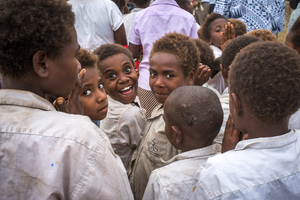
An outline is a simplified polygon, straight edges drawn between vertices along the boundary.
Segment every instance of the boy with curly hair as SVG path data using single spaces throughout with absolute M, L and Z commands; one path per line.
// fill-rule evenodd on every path
M 0 185 L 1 199 L 93 199 L 97 198 L 110 199 L 133 199 L 125 169 L 120 160 L 114 153 L 105 134 L 96 127 L 87 116 L 69 114 L 57 111 L 53 105 L 47 100 L 46 95 L 54 99 L 61 97 L 55 102 L 60 105 L 66 98 L 80 100 L 79 92 L 81 83 L 78 79 L 78 74 L 81 67 L 76 57 L 80 47 L 78 43 L 74 26 L 75 18 L 70 6 L 65 1 L 57 0 L 8 0 L 0 2 L 0 70 L 3 80 L 3 87 L 0 91 Z M 73 89 L 73 96 L 69 97 Z M 78 114 L 82 114 L 80 109 Z
M 165 123 L 163 119 L 163 110 L 164 102 L 172 91 L 181 86 L 193 84 L 195 73 L 199 63 L 199 52 L 194 42 L 187 36 L 177 33 L 170 33 L 155 42 L 150 55 L 150 74 L 149 83 L 152 91 L 156 99 L 160 104 L 154 109 L 152 115 L 147 121 L 145 129 L 143 133 L 143 137 L 139 146 L 135 151 L 132 158 L 129 171 L 129 176 L 131 187 L 133 191 L 135 199 L 142 199 L 150 174 L 155 169 L 167 165 L 161 160 L 169 160 L 180 152 L 172 146 L 165 134 Z
M 278 41 L 277 37 L 269 30 L 267 29 L 255 29 L 257 30 L 253 30 L 247 33 L 246 35 L 251 35 L 256 37 L 264 41 Z
M 299 164 L 300 160 L 300 134 L 299 130 L 289 129 L 288 126 L 289 117 L 300 107 L 300 86 L 299 82 L 300 78 L 300 58 L 295 51 L 284 45 L 278 42 L 256 42 L 242 49 L 237 55 L 230 67 L 228 83 L 230 98 L 230 112 L 235 126 L 238 131 L 231 136 L 235 144 L 235 148 L 224 153 L 208 159 L 206 165 L 198 171 L 194 182 L 188 192 L 188 199 L 276 199 L 298 199 L 300 194 L 298 186 L 300 179 L 300 168 Z M 239 131 L 244 133 L 248 133 L 248 139 L 239 141 Z
M 170 143 L 177 149 L 181 150 L 183 152 L 164 162 L 166 166 L 156 169 L 151 173 L 143 199 L 147 200 L 158 199 L 184 199 L 186 190 L 188 189 L 193 180 L 198 168 L 202 166 L 206 162 L 207 158 L 214 156 L 221 151 L 221 145 L 212 143 L 218 133 L 222 123 L 223 117 L 222 108 L 218 97 L 215 92 L 207 88 L 198 86 L 182 86 L 182 87 L 175 89 L 169 96 L 165 102 L 164 107 L 164 112 L 163 117 L 165 121 L 165 133 Z

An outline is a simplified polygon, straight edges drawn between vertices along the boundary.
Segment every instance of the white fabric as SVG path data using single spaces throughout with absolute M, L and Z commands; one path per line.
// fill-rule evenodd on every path
M 297 112 L 292 115 L 289 121 L 289 124 L 288 125 L 290 129 L 300 129 L 300 110 L 299 108 Z
M 206 161 L 210 157 L 215 155 L 222 150 L 220 144 L 215 144 L 210 146 L 181 153 L 177 155 L 170 160 L 166 162 L 166 166 L 159 168 L 153 171 L 150 176 L 148 184 L 143 197 L 144 200 L 165 200 L 184 199 L 185 192 L 190 188 L 192 182 L 197 171 Z
M 129 37 L 131 29 L 133 18 L 137 12 L 141 11 L 143 9 L 141 8 L 135 8 L 133 9 L 132 9 L 130 13 L 123 16 L 123 20 L 124 26 L 126 32 L 127 42 L 129 46 Z
M 112 97 L 108 96 L 108 103 L 109 101 L 108 112 L 106 118 L 101 121 L 100 125 L 100 129 L 107 135 L 116 154 L 119 155 L 127 171 L 134 150 L 136 149 L 139 144 L 142 137 L 142 134 L 146 125 L 146 119 L 141 109 L 133 103 L 131 104 L 124 104 L 111 98 Z M 134 102 L 139 102 L 137 96 Z
M 95 126 L 87 116 L 66 114 L 61 112 L 56 111 L 51 103 L 31 92 L 15 90 L 1 89 L 0 96 L 0 199 L 117 199 L 134 199 L 130 188 L 125 169 L 119 157 L 114 153 L 107 137 L 97 126 Z
M 226 85 L 221 72 L 220 70 L 213 78 L 209 78 L 209 79 L 206 83 L 215 89 L 220 93 L 218 94 L 223 94 L 223 92 L 226 87 Z
M 115 43 L 114 36 L 114 31 L 118 30 L 122 24 L 123 20 L 122 13 L 114 2 L 110 0 L 71 0 L 67 2 L 72 5 L 72 9 L 75 14 L 75 28 L 77 32 L 78 43 L 84 48 L 92 51 L 98 47 L 103 44 L 111 43 Z
M 205 165 L 197 173 L 194 181 L 187 193 L 187 199 L 231 199 L 229 200 L 241 199 L 245 200 L 250 199 L 270 199 L 274 200 L 293 199 L 299 199 L 300 193 L 299 187 L 300 177 L 300 130 L 292 130 L 288 133 L 280 136 L 251 139 L 241 141 L 236 145 L 235 149 L 208 159 Z
M 215 59 L 219 57 L 221 57 L 222 53 L 222 50 L 219 48 L 213 45 L 210 45 L 210 47 L 213 51 Z

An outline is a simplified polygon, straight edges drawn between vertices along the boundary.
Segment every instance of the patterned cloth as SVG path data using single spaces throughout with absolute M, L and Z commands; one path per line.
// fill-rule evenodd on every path
M 222 0 L 218 0 L 215 5 L 214 12 L 219 13 L 223 15 L 228 18 L 235 18 L 240 20 L 244 22 L 247 26 L 247 30 L 248 32 L 252 30 L 259 29 L 268 29 L 274 33 L 276 36 L 278 32 L 283 31 L 285 27 L 285 1 L 281 0 Z

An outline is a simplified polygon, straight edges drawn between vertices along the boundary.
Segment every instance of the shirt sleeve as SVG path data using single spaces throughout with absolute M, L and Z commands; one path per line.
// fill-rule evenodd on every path
M 138 13 L 133 17 L 132 24 L 129 36 L 129 43 L 131 43 L 135 45 L 141 45 L 141 43 L 139 31 L 137 28 L 138 26 L 137 24 L 139 20 L 136 20 L 137 18 Z
M 109 14 L 109 18 L 112 30 L 114 31 L 118 30 L 123 23 L 123 17 L 121 12 L 117 6 L 112 0 L 110 5 L 111 5 Z
M 161 183 L 158 175 L 155 169 L 151 174 L 145 191 L 144 193 L 143 200 L 162 200 L 169 199 L 166 194 Z
M 226 17 L 226 18 L 230 18 L 230 12 L 231 0 L 218 0 L 215 5 L 214 12 L 218 13 Z

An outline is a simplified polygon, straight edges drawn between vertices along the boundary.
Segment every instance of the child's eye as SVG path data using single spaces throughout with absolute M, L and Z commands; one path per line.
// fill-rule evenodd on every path
M 90 90 L 89 90 L 87 90 L 83 92 L 83 95 L 87 96 L 92 93 L 91 92 Z
M 172 74 L 168 74 L 167 75 L 166 74 L 167 78 L 171 78 L 175 76 Z
M 153 72 L 150 72 L 150 76 L 155 77 L 153 76 L 157 76 L 157 73 Z
M 131 68 L 127 67 L 128 68 L 125 68 L 124 72 L 126 73 L 130 73 L 131 72 Z
M 113 79 L 117 77 L 116 76 L 115 74 L 109 74 L 108 77 L 109 78 Z
M 104 84 L 102 83 L 98 85 L 98 88 L 101 89 L 105 86 L 102 85 Z
M 221 29 L 216 29 L 216 32 L 221 32 L 223 30 Z

